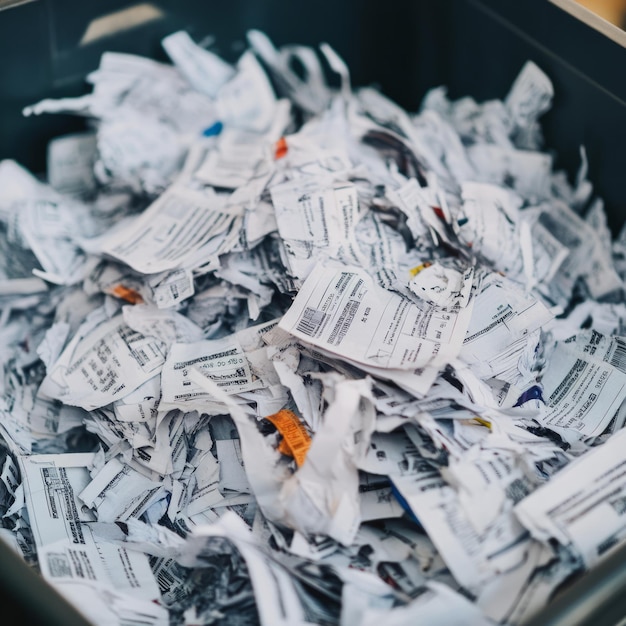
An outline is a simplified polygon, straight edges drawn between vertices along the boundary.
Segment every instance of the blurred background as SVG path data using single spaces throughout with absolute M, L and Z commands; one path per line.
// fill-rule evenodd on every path
M 316 47 L 326 41 L 342 56 L 350 69 L 353 86 L 373 85 L 409 111 L 416 111 L 429 88 L 446 85 L 450 99 L 470 96 L 479 101 L 504 97 L 526 60 L 534 60 L 554 83 L 554 105 L 542 118 L 547 150 L 555 150 L 556 166 L 574 179 L 581 162 L 581 146 L 585 148 L 589 163 L 589 174 L 606 203 L 611 228 L 616 233 L 626 221 L 626 199 L 622 184 L 626 161 L 626 85 L 620 69 L 626 62 L 626 0 L 526 0 L 519 2 L 492 0 L 318 0 L 314 2 L 286 2 L 282 0 L 232 0 L 226 3 L 181 0 L 0 0 L 0 158 L 14 158 L 33 172 L 45 171 L 46 145 L 51 137 L 82 129 L 85 120 L 67 115 L 22 116 L 23 108 L 47 97 L 54 98 L 83 95 L 91 89 L 84 78 L 98 67 L 102 53 L 111 50 L 165 59 L 160 39 L 178 30 L 186 30 L 195 41 L 234 62 L 246 46 L 246 31 L 251 28 L 264 31 L 277 46 L 295 43 Z

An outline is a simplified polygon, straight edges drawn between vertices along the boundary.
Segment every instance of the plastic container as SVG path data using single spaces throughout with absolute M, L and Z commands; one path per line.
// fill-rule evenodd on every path
M 504 96 L 526 59 L 535 61 L 553 81 L 555 92 L 553 107 L 541 119 L 547 149 L 555 151 L 555 166 L 573 178 L 580 163 L 580 147 L 584 144 L 589 160 L 589 179 L 604 202 L 610 227 L 616 235 L 626 218 L 626 194 L 622 185 L 626 168 L 626 86 L 621 69 L 626 61 L 626 33 L 582 9 L 571 0 L 389 0 L 383 4 L 374 0 L 297 2 L 231 0 L 227 3 L 157 0 L 141 3 L 119 0 L 79 2 L 69 0 L 0 0 L 0 158 L 13 158 L 34 172 L 45 171 L 46 147 L 51 137 L 83 128 L 82 119 L 67 115 L 22 116 L 22 108 L 45 97 L 75 96 L 89 91 L 83 77 L 98 66 L 101 53 L 107 50 L 134 53 L 165 60 L 160 44 L 162 37 L 182 28 L 197 40 L 214 37 L 214 49 L 227 58 L 236 59 L 245 45 L 245 32 L 252 27 L 266 32 L 275 44 L 297 43 L 315 46 L 326 40 L 347 61 L 355 87 L 371 83 L 411 112 L 417 109 L 426 89 L 445 84 L 452 99 L 470 94 L 478 101 Z M 626 617 L 626 546 L 616 551 L 592 571 L 569 583 L 542 612 L 523 626 L 618 626 Z M 12 551 L 0 542 L 0 591 L 4 624 L 10 618 L 16 623 L 68 626 L 87 624 L 82 617 Z

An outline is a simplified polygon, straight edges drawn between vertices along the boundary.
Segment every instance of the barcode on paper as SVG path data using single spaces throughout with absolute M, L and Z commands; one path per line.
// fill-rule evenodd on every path
M 322 325 L 327 315 L 326 313 L 315 308 L 307 307 L 304 311 L 301 318 L 298 323 L 297 327 L 297 331 L 311 337 L 315 335 Z
M 621 371 L 626 373 L 626 343 L 615 337 L 616 346 L 615 350 L 610 360 L 610 364 L 614 367 Z

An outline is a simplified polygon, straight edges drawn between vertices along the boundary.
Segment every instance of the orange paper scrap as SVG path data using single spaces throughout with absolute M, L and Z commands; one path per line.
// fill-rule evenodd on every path
M 276 142 L 275 147 L 275 159 L 277 160 L 287 155 L 288 149 L 287 140 L 283 137 Z
M 132 304 L 139 304 L 143 303 L 143 299 L 141 295 L 136 291 L 119 284 L 110 289 L 109 293 Z
M 278 412 L 266 418 L 274 425 L 282 436 L 283 440 L 278 448 L 280 452 L 294 458 L 299 468 L 304 462 L 311 443 L 311 437 L 296 414 L 287 409 L 283 409 Z

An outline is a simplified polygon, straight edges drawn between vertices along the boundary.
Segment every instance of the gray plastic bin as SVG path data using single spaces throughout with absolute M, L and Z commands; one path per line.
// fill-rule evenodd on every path
M 555 150 L 557 169 L 563 169 L 573 178 L 580 162 L 579 146 L 585 145 L 590 165 L 589 177 L 598 195 L 604 199 L 611 230 L 619 233 L 626 215 L 626 194 L 623 187 L 626 168 L 626 85 L 622 68 L 626 66 L 626 49 L 617 41 L 547 0 L 422 0 L 281 2 L 277 0 L 231 0 L 222 3 L 157 0 L 143 4 L 144 22 L 84 44 L 84 35 L 95 20 L 139 4 L 128 0 L 29 0 L 0 0 L 0 158 L 13 158 L 35 172 L 44 172 L 47 141 L 52 137 L 82 128 L 82 120 L 69 114 L 23 118 L 22 108 L 43 98 L 81 95 L 89 90 L 83 77 L 97 66 L 105 49 L 165 58 L 159 42 L 167 34 L 184 28 L 196 39 L 214 35 L 214 49 L 228 58 L 236 58 L 244 46 L 246 30 L 253 28 L 265 31 L 276 44 L 299 43 L 315 46 L 326 40 L 347 61 L 355 86 L 373 84 L 408 110 L 416 110 L 427 88 L 445 84 L 452 99 L 469 94 L 479 101 L 503 97 L 526 60 L 534 60 L 549 76 L 556 87 L 553 108 L 541 119 L 547 148 Z M 626 546 L 578 580 L 570 581 L 528 626 L 616 626 L 626 618 Z M 69 626 L 87 623 L 59 595 L 7 547 L 0 542 L 0 594 L 3 623 L 37 624 Z

